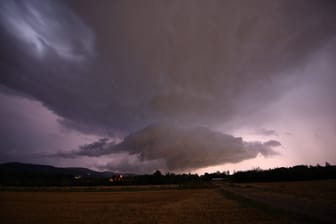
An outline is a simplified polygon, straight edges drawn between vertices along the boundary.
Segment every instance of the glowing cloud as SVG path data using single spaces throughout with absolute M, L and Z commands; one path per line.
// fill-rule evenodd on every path
M 52 51 L 61 58 L 72 61 L 81 61 L 94 52 L 94 33 L 70 10 L 57 1 L 46 0 L 42 1 L 28 0 L 25 1 L 8 1 L 0 3 L 1 21 L 8 32 L 21 41 L 26 44 L 33 54 L 42 57 L 47 53 L 47 49 Z

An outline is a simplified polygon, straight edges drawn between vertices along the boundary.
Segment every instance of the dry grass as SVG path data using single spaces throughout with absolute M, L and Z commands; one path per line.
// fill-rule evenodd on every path
M 222 194 L 216 189 L 179 190 L 171 189 L 172 190 L 125 192 L 0 192 L 0 217 L 1 223 L 32 223 L 36 224 L 41 223 L 91 223 L 89 224 L 99 223 L 196 223 L 287 223 L 288 219 L 286 217 L 276 216 L 264 212 L 255 208 L 244 205 L 236 201 L 224 198 Z
M 232 184 L 228 183 L 219 185 L 221 190 L 226 194 L 226 197 L 231 197 L 246 204 L 266 210 L 272 210 L 289 216 L 290 214 L 294 217 L 296 217 L 302 221 L 300 222 L 321 223 L 335 223 L 336 215 L 336 180 L 317 180 L 313 181 L 284 182 L 262 183 L 248 183 Z
M 256 188 L 263 191 L 277 193 L 287 195 L 291 195 L 299 198 L 303 198 L 317 200 L 327 200 L 336 202 L 336 180 L 315 180 L 311 181 L 306 181 L 284 182 L 280 182 L 258 183 L 254 183 L 236 184 L 243 187 L 249 187 Z
M 123 191 L 121 192 L 130 191 L 145 191 L 150 190 L 148 191 L 157 190 L 163 190 L 176 189 L 183 188 L 179 185 L 175 184 L 172 184 L 168 185 L 132 185 L 126 186 L 128 185 L 122 186 L 43 186 L 39 187 L 33 186 L 34 187 L 27 186 L 23 187 L 9 186 L 0 186 L 0 191 L 28 192 L 26 191 L 33 192 L 88 192 L 118 192 Z

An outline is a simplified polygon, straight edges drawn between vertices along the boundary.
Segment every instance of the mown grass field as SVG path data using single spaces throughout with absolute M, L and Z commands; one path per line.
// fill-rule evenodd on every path
M 308 200 L 327 200 L 336 202 L 336 180 L 315 180 L 311 181 L 297 181 L 287 182 L 251 183 L 247 183 L 237 184 L 238 186 L 250 188 L 255 188 L 262 191 L 266 192 L 270 192 L 287 195 L 291 195 L 300 198 L 304 198 Z
M 81 223 L 134 223 L 306 223 L 306 219 L 294 215 L 276 211 L 270 211 L 235 198 L 227 197 L 219 188 L 197 189 L 164 189 L 151 188 L 144 190 L 133 191 L 99 192 L 69 192 L 65 191 L 23 192 L 0 192 L 0 222 L 5 224 L 8 223 Z M 253 184 L 246 188 L 263 187 L 263 184 Z M 269 187 L 273 184 L 265 184 L 266 187 L 276 191 L 279 187 Z M 325 188 L 314 187 L 318 191 Z M 323 182 L 313 183 L 317 185 L 326 183 Z M 293 187 L 286 187 L 288 192 Z M 285 186 L 289 185 L 284 182 Z

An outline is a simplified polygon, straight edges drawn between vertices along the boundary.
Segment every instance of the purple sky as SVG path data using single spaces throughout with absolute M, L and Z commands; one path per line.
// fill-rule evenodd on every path
M 333 0 L 233 1 L 106 1 L 81 1 L 23 0 L 0 2 L 0 122 L 0 162 L 15 161 L 48 164 L 59 166 L 81 166 L 101 170 L 146 173 L 158 169 L 177 172 L 197 172 L 290 166 L 298 164 L 336 163 L 336 89 L 336 59 L 336 4 Z

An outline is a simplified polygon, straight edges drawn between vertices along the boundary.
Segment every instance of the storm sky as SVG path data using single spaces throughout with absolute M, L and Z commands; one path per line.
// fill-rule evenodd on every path
M 152 172 L 157 169 L 165 171 L 201 173 L 207 171 L 279 167 L 299 164 L 336 163 L 336 3 L 332 0 L 296 0 L 205 1 L 151 0 L 140 1 L 40 0 L 10 0 L 0 2 L 0 163 L 13 161 L 48 164 L 59 166 L 81 166 L 99 170 L 142 173 Z

